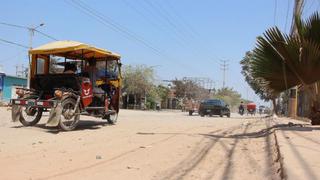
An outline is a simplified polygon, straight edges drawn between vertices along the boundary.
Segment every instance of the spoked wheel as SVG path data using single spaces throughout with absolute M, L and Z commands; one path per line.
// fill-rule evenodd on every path
M 33 126 L 39 122 L 42 116 L 43 109 L 41 108 L 34 108 L 26 106 L 27 107 L 22 107 L 22 111 L 19 120 L 24 126 Z
M 64 100 L 63 100 L 61 104 L 62 108 L 62 112 L 61 117 L 59 124 L 60 128 L 65 131 L 70 131 L 74 129 L 75 129 L 78 124 L 80 117 L 80 116 L 78 113 L 80 112 L 79 107 L 75 113 L 76 114 L 72 113 L 76 105 L 76 100 L 69 98 Z

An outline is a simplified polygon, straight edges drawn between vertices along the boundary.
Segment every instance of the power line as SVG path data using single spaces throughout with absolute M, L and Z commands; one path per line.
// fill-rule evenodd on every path
M 152 8 L 159 13 L 159 17 L 160 15 L 165 21 L 169 25 L 176 31 L 178 35 L 181 35 L 181 37 L 185 40 L 183 36 L 182 37 L 181 33 L 178 27 L 171 19 L 169 14 L 159 5 L 153 3 L 153 2 L 146 0 L 142 1 L 145 2 L 148 6 Z
M 50 39 L 54 40 L 58 40 L 58 39 L 53 37 L 53 36 L 47 34 L 34 28 L 20 25 L 13 24 L 4 22 L 0 22 L 1 25 L 5 25 L 6 26 L 18 28 L 22 29 L 26 29 L 30 31 L 35 31 L 40 34 Z
M 157 26 L 167 31 L 169 30 L 164 26 L 166 25 L 172 28 L 173 30 L 169 32 L 169 36 L 175 34 L 174 38 L 178 40 L 177 43 L 181 44 L 182 47 L 191 49 L 187 51 L 194 53 L 198 57 L 202 55 L 209 59 L 209 60 L 214 59 L 207 53 L 201 53 L 201 51 L 205 50 L 208 52 L 213 52 L 209 48 L 201 43 L 198 45 L 197 43 L 194 47 L 190 46 L 195 43 L 191 41 L 190 36 L 195 40 L 199 40 L 198 34 L 194 30 L 192 31 L 193 28 L 176 13 L 173 13 L 176 18 L 173 17 L 170 12 L 166 10 L 163 5 L 159 2 L 153 1 L 143 0 L 144 3 L 139 3 L 139 1 L 134 2 L 137 4 L 138 2 L 138 7 L 143 8 L 143 11 L 139 11 L 139 9 L 125 0 L 122 1 L 137 13 L 143 17 L 141 18 L 147 19 L 155 28 L 154 20 L 149 20 L 150 15 L 157 19 L 156 27 Z M 145 15 L 141 12 L 148 12 L 149 12 L 149 15 Z M 183 25 L 186 28 L 181 27 L 177 24 Z M 175 23 L 178 22 L 180 18 L 181 23 Z M 219 64 L 216 60 L 212 61 Z M 162 22 L 163 25 L 160 25 L 159 22 Z M 174 21 L 174 19 L 178 19 L 178 21 Z M 150 8 L 146 8 L 145 6 L 146 5 Z M 171 9 L 173 9 L 172 7 L 171 5 Z M 157 14 L 154 12 L 158 12 Z
M 205 89 L 209 90 L 214 88 L 214 84 L 215 84 L 214 80 L 211 79 L 207 77 L 184 77 L 183 76 L 182 81 L 186 82 L 191 81 L 196 84 L 200 87 L 204 88 Z
M 172 30 L 171 32 L 168 28 L 164 28 L 166 27 L 161 25 L 158 23 L 162 20 L 161 19 L 153 14 L 155 12 L 149 10 L 149 9 L 144 8 L 141 3 L 139 6 L 139 7 L 143 8 L 143 11 L 141 11 L 129 2 L 126 0 L 122 0 L 126 6 L 127 6 L 137 13 L 138 14 L 155 28 L 158 30 L 161 29 L 164 31 L 165 31 L 171 36 L 176 39 L 178 44 L 181 46 L 185 47 L 185 42 L 181 41 L 182 40 L 178 38 L 180 37 L 174 36 L 172 36 Z M 157 18 L 159 21 L 152 20 L 149 15 L 145 15 L 143 12 L 146 12 L 149 11 L 149 14 L 150 14 Z M 134 3 L 136 4 L 140 1 L 138 1 Z M 175 30 L 174 33 L 176 33 Z
M 0 22 L 1 25 L 3 25 L 12 27 L 24 29 L 28 29 L 30 27 L 18 25 L 2 22 Z
M 183 18 L 180 14 L 175 11 L 172 5 L 169 1 L 166 4 L 170 7 L 174 15 L 178 20 L 177 22 L 181 21 L 180 22 L 182 23 L 178 23 L 185 27 L 182 32 L 188 37 L 190 37 L 194 40 L 200 40 L 201 38 L 198 32 Z M 202 41 L 198 41 L 198 43 L 195 47 L 194 49 L 197 50 L 198 53 L 203 50 L 207 51 L 208 52 L 212 53 L 212 50 L 210 49 L 206 46 L 202 44 Z M 214 59 L 207 53 L 203 54 L 209 59 Z M 154 2 L 160 4 L 160 2 L 156 1 L 152 1 Z M 213 61 L 217 63 L 219 62 L 215 61 Z M 193 44 L 195 43 L 191 43 L 189 44 Z
M 189 40 L 190 35 L 185 34 L 186 32 L 186 30 L 184 29 L 180 29 L 177 23 L 176 23 L 172 20 L 174 19 L 166 9 L 161 6 L 161 4 L 154 2 L 156 1 L 152 2 L 147 0 L 143 0 L 144 4 L 145 4 L 153 10 L 148 12 L 153 15 L 159 19 L 167 25 L 172 28 L 172 31 L 168 32 L 172 34 L 172 33 L 175 34 L 178 41 L 181 46 L 189 49 L 189 52 L 192 52 L 199 55 L 200 54 L 197 50 L 196 52 L 196 48 L 192 48 L 190 45 L 193 43 L 190 43 L 190 38 Z M 157 14 L 153 13 L 156 12 L 157 12 Z
M 58 39 L 57 39 L 52 36 L 42 32 L 43 31 L 35 30 L 36 32 L 48 38 L 53 40 L 58 41 Z
M 171 9 L 174 15 L 177 19 L 181 19 L 180 20 L 185 27 L 186 27 L 185 29 L 189 30 L 190 34 L 192 34 L 194 38 L 195 37 L 196 37 L 200 34 L 183 18 L 173 7 L 173 6 L 169 0 L 168 2 L 165 3 L 171 8 Z
M 130 31 L 121 25 L 113 21 L 109 18 L 108 18 L 92 8 L 87 4 L 79 0 L 79 1 L 72 0 L 69 2 L 73 3 L 73 7 L 75 4 L 78 8 L 76 9 L 82 9 L 82 12 L 87 12 L 84 14 L 91 14 L 88 16 L 90 16 L 96 20 L 98 19 L 99 22 L 103 22 L 104 25 L 113 30 L 126 36 L 126 38 L 130 38 L 128 39 L 139 43 L 151 50 L 155 53 L 161 56 L 163 56 L 163 52 L 151 45 L 145 40 L 141 37 L 140 37 L 136 34 Z
M 211 57 L 206 53 L 202 53 L 200 52 L 204 49 L 209 52 L 213 52 L 206 46 L 203 46 L 202 44 L 191 47 L 190 45 L 194 44 L 190 39 L 192 36 L 194 40 L 201 39 L 196 37 L 198 33 L 193 33 L 192 31 L 188 31 L 188 24 L 185 21 L 181 20 L 182 23 L 176 23 L 171 20 L 175 19 L 160 3 L 155 1 L 143 0 L 143 2 L 151 8 L 154 10 L 150 12 L 153 14 L 154 11 L 158 12 L 158 16 L 166 22 L 166 24 L 172 27 L 174 32 L 181 41 L 182 42 L 184 47 L 188 46 L 190 52 L 193 52 L 194 54 L 207 56 L 205 57 L 208 59 L 214 59 Z M 180 29 L 178 25 L 179 24 L 183 24 L 186 28 L 184 28 Z M 178 17 L 177 13 L 175 17 Z M 219 62 L 215 61 L 213 61 L 217 63 Z
M 10 41 L 3 39 L 0 38 L 0 41 L 5 42 L 5 43 L 14 45 L 28 49 L 30 48 L 26 46 L 15 42 Z
M 154 53 L 159 56 L 165 59 L 165 60 L 172 59 L 171 57 L 166 54 L 161 50 L 154 46 L 142 37 L 131 31 L 125 27 L 118 23 L 114 21 L 100 12 L 91 7 L 90 6 L 90 5 L 80 0 L 76 1 L 77 0 L 71 0 L 70 2 L 66 0 L 65 1 L 65 2 L 79 10 L 90 17 L 99 22 L 103 25 L 109 29 L 111 29 L 116 32 L 119 33 L 123 34 L 127 39 L 135 42 L 142 45 L 148 49 L 149 49 Z M 194 69 L 193 68 L 188 66 L 188 65 L 180 63 L 178 63 L 178 64 L 190 69 Z

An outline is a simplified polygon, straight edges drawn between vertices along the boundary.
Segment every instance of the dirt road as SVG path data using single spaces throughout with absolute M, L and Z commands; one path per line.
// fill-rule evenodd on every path
M 261 179 L 280 179 L 281 171 L 277 148 L 272 131 L 270 120 L 257 117 L 239 117 L 235 115 L 230 118 L 190 116 L 186 113 L 178 112 L 153 112 L 122 110 L 117 125 L 110 126 L 104 121 L 83 116 L 80 126 L 76 131 L 68 132 L 59 132 L 54 129 L 48 129 L 44 127 L 45 119 L 43 119 L 37 127 L 23 127 L 18 123 L 10 123 L 10 112 L 1 107 L 0 112 L 1 117 L 0 124 L 0 159 L 1 179 L 89 179 L 156 179 Z

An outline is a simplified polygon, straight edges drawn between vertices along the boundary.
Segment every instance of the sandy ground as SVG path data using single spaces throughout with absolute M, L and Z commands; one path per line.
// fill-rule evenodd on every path
M 279 125 L 277 124 L 274 126 L 279 126 L 276 131 L 277 140 L 283 161 L 283 167 L 284 173 L 287 179 L 302 179 L 315 180 L 320 179 L 320 138 L 319 140 L 320 132 L 320 126 L 313 126 L 309 123 L 295 120 L 287 118 L 276 118 L 275 121 L 276 123 L 280 122 L 283 123 Z M 282 126 L 285 122 L 289 122 L 293 125 L 289 126 Z
M 24 127 L 19 123 L 10 123 L 10 112 L 5 108 L 0 108 L 0 159 L 1 179 L 9 180 L 14 179 L 113 179 L 132 179 L 161 179 L 165 180 L 170 179 L 280 179 L 280 163 L 273 133 L 269 127 L 274 123 L 262 117 L 240 117 L 233 114 L 231 118 L 187 116 L 187 113 L 169 111 L 153 112 L 121 110 L 117 125 L 108 125 L 105 121 L 84 116 L 78 129 L 71 132 L 60 132 L 53 129 L 45 128 L 46 117 L 36 127 Z

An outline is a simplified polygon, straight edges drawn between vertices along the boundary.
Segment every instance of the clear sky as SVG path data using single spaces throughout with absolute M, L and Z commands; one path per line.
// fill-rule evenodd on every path
M 9 23 L 26 26 L 36 26 L 42 23 L 46 23 L 39 30 L 59 40 L 74 40 L 87 43 L 116 52 L 122 55 L 122 63 L 127 64 L 144 64 L 154 67 L 157 73 L 158 79 L 172 79 L 186 77 L 208 77 L 215 81 L 218 88 L 222 86 L 221 60 L 228 60 L 229 65 L 226 74 L 226 85 L 233 88 L 249 99 L 260 102 L 245 82 L 240 72 L 241 68 L 239 62 L 247 51 L 254 48 L 256 37 L 262 34 L 266 29 L 275 25 L 286 32 L 290 29 L 293 5 L 293 0 L 197 0 L 81 0 L 60 0 L 50 1 L 13 0 L 1 2 L 0 11 L 0 22 Z M 7 74 L 14 74 L 16 64 L 27 64 L 27 49 L 5 43 L 0 41 L 0 63 Z M 0 25 L 0 38 L 29 46 L 29 35 L 27 30 Z M 320 0 L 306 0 L 304 16 L 308 16 L 320 7 Z M 36 33 L 33 39 L 33 47 L 52 41 L 46 37 Z M 89 12 L 81 8 L 91 8 Z

